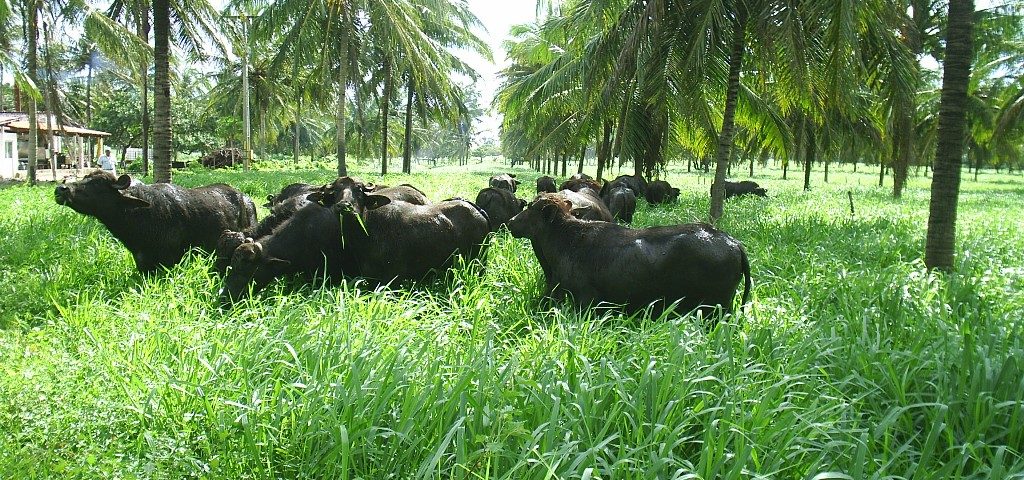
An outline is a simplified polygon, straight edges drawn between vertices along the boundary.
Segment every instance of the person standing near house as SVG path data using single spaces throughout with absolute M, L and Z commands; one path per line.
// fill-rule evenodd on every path
M 116 175 L 115 163 L 113 158 L 111 155 L 111 149 L 105 149 L 105 153 L 99 157 L 98 162 L 101 169 L 108 171 Z

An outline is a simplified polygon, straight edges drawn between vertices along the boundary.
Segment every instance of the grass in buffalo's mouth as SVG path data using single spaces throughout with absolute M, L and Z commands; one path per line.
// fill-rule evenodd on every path
M 730 199 L 721 227 L 744 243 L 751 257 L 755 288 L 750 309 L 708 331 L 691 317 L 636 318 L 542 302 L 543 278 L 529 244 L 498 232 L 482 265 L 471 261 L 423 283 L 377 287 L 355 279 L 328 286 L 287 278 L 228 308 L 220 308 L 211 255 L 195 254 L 165 273 L 146 277 L 136 274 L 130 255 L 99 223 L 53 203 L 52 186 L 0 189 L 0 385 L 0 478 L 752 478 L 1020 478 L 1024 469 L 1024 349 L 1020 322 L 1024 311 L 1024 179 L 983 173 L 981 182 L 963 183 L 956 274 L 931 275 L 921 261 L 927 205 L 927 178 L 913 178 L 903 200 L 891 200 L 874 175 L 833 168 L 831 182 L 802 193 L 798 180 L 782 181 L 774 170 L 757 177 L 771 197 Z M 414 183 L 434 199 L 473 196 L 501 166 L 485 165 L 468 172 L 450 169 L 410 176 L 360 174 L 377 183 Z M 292 181 L 327 182 L 329 170 L 278 172 L 185 172 L 175 178 L 187 186 L 226 180 L 258 199 Z M 708 178 L 672 171 L 668 179 L 683 190 L 678 204 L 637 209 L 636 225 L 670 224 L 706 216 Z M 521 197 L 531 198 L 536 173 L 520 169 Z M 850 216 L 848 190 L 853 194 L 856 215 Z

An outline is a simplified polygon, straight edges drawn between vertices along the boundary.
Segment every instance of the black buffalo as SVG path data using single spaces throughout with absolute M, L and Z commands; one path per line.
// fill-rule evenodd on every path
M 418 205 L 427 205 L 431 203 L 422 191 L 409 184 L 403 184 L 395 187 L 377 186 L 365 183 L 353 177 L 344 176 L 336 179 L 331 183 L 318 188 L 306 197 L 325 206 L 330 206 L 347 198 L 356 190 L 365 194 L 374 193 L 385 196 L 392 200 L 401 201 Z
M 251 199 L 238 190 L 225 184 L 216 184 L 190 189 L 164 183 L 149 185 L 134 184 L 129 175 L 116 176 L 109 172 L 98 170 L 90 173 L 77 183 L 58 185 L 55 190 L 55 201 L 59 204 L 68 206 L 80 213 L 96 217 L 131 253 L 139 272 L 150 272 L 177 264 L 189 249 L 195 247 L 214 252 L 222 231 L 227 230 L 241 231 L 256 225 L 256 209 Z
M 651 204 L 658 204 L 675 202 L 680 192 L 679 188 L 673 188 L 668 182 L 661 180 L 656 180 L 648 183 L 645 194 L 645 199 Z
M 636 196 L 632 190 L 622 185 L 620 185 L 608 191 L 602 199 L 607 206 L 613 218 L 627 223 L 631 223 L 636 209 Z
M 725 191 L 725 198 L 729 198 L 743 195 L 750 194 L 762 197 L 766 197 L 767 193 L 766 189 L 760 187 L 756 182 L 747 180 L 738 182 L 724 181 Z
M 590 190 L 593 195 L 599 196 L 601 191 L 601 185 L 593 179 L 571 178 L 570 179 L 562 183 L 558 190 L 570 190 L 576 192 L 580 192 L 584 190 Z
M 469 201 L 454 199 L 430 205 L 416 205 L 402 201 L 394 201 L 386 196 L 374 193 L 367 194 L 358 188 L 351 188 L 336 205 L 341 214 L 343 247 L 346 256 L 353 260 L 358 275 L 384 282 L 395 280 L 420 279 L 431 271 L 450 267 L 456 254 L 470 259 L 478 254 L 490 229 L 485 213 Z
M 621 185 L 631 189 L 637 198 L 643 197 L 645 195 L 647 187 L 647 181 L 640 175 L 621 175 L 613 180 L 605 183 L 600 193 L 602 196 L 608 191 Z
M 267 202 L 263 206 L 271 209 L 276 205 L 284 202 L 290 199 L 300 197 L 304 197 L 316 188 L 312 185 L 304 183 L 294 183 L 286 186 L 277 194 L 267 195 Z
M 491 231 L 495 231 L 515 215 L 524 209 L 526 205 L 526 201 L 515 197 L 512 193 L 504 189 L 490 187 L 480 190 L 475 200 L 475 204 L 485 211 L 487 215 Z
M 254 291 L 260 290 L 276 278 L 286 275 L 300 273 L 315 278 L 320 276 L 338 280 L 347 269 L 352 269 L 352 263 L 346 263 L 347 258 L 343 254 L 339 215 L 336 207 L 325 207 L 315 202 L 309 202 L 276 228 L 269 234 L 256 239 L 246 237 L 233 249 L 230 262 L 231 268 L 225 277 L 221 296 L 224 301 L 236 300 L 246 295 L 251 284 Z M 236 236 L 238 232 L 226 232 Z
M 493 176 L 489 179 L 489 186 L 493 188 L 499 188 L 507 190 L 515 194 L 520 181 L 516 179 L 516 174 L 510 174 L 506 173 Z
M 613 222 L 614 218 L 604 201 L 589 189 L 584 189 L 579 192 L 575 192 L 570 190 L 563 190 L 554 194 L 560 196 L 566 200 L 572 205 L 571 214 L 579 219 L 596 221 Z
M 556 195 L 544 194 L 508 223 L 513 236 L 530 239 L 545 275 L 547 295 L 557 299 L 568 293 L 577 305 L 584 307 L 602 302 L 623 305 L 627 311 L 636 311 L 653 304 L 653 310 L 660 311 L 678 300 L 680 309 L 687 312 L 699 308 L 708 315 L 718 306 L 726 313 L 731 312 L 735 294 L 741 281 L 745 280 L 742 303 L 748 302 L 751 285 L 749 262 L 742 243 L 707 224 L 692 224 L 634 229 L 611 223 L 581 221 L 570 215 L 571 204 Z
M 537 194 L 544 193 L 554 193 L 557 191 L 556 184 L 553 178 L 549 176 L 541 176 L 536 180 L 536 184 Z

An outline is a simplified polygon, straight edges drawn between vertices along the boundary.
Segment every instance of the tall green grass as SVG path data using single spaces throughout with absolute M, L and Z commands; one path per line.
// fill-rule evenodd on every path
M 775 170 L 757 175 L 772 197 L 730 199 L 721 227 L 747 245 L 756 284 L 751 308 L 708 331 L 693 317 L 633 318 L 542 303 L 543 276 L 528 244 L 499 231 L 483 262 L 468 262 L 432 281 L 378 288 L 354 279 L 338 285 L 307 285 L 289 278 L 228 309 L 219 309 L 211 256 L 197 253 L 163 274 L 141 278 L 126 251 L 96 222 L 53 203 L 51 186 L 0 189 L 0 368 L 0 475 L 5 478 L 677 478 L 1024 478 L 1024 261 L 1024 178 L 983 174 L 981 183 L 965 182 L 961 206 L 957 269 L 951 276 L 928 273 L 921 262 L 928 193 L 926 177 L 913 178 L 904 200 L 892 201 L 873 173 L 844 171 L 804 193 L 799 179 L 782 181 Z M 359 174 L 380 183 L 414 183 L 435 199 L 474 196 L 498 164 L 466 168 L 449 167 L 411 176 Z M 259 199 L 293 180 L 318 183 L 332 178 L 330 170 L 207 172 L 180 172 L 175 180 L 188 186 L 225 180 Z M 673 170 L 668 178 L 684 190 L 679 204 L 638 209 L 638 226 L 693 221 L 707 214 L 707 177 Z M 848 190 L 853 193 L 856 214 L 849 213 Z M 518 170 L 527 183 L 538 174 Z

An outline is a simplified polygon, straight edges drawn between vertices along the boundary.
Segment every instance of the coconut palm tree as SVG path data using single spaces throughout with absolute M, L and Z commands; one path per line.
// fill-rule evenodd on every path
M 340 2 L 293 0 L 277 0 L 270 3 L 254 24 L 254 34 L 274 41 L 280 48 L 274 64 L 283 65 L 286 59 L 310 67 L 312 79 L 333 78 L 335 104 L 338 171 L 343 176 L 346 172 L 346 125 L 349 87 L 366 76 L 362 70 L 371 65 L 389 69 L 391 75 L 379 75 L 389 95 L 394 92 L 388 87 L 396 74 L 405 76 L 422 94 L 414 97 L 421 105 L 421 110 L 446 113 L 457 111 L 457 93 L 451 81 L 453 72 L 469 72 L 473 71 L 450 53 L 449 49 L 466 47 L 490 56 L 486 45 L 471 32 L 480 23 L 469 11 L 466 3 L 447 0 L 389 0 Z M 368 62 L 367 52 L 381 55 Z M 382 107 L 389 110 L 391 104 L 389 100 Z M 365 90 L 355 89 L 356 95 Z
M 171 182 L 171 159 L 172 155 L 171 130 L 171 105 L 170 36 L 174 35 L 176 46 L 193 55 L 202 56 L 205 42 L 211 38 L 219 41 L 214 43 L 222 51 L 227 50 L 216 33 L 216 12 L 207 0 L 152 0 L 152 21 L 154 40 L 154 71 L 153 160 L 154 182 Z
M 949 4 L 945 54 L 943 61 L 943 77 L 938 130 L 938 143 L 935 158 L 925 250 L 925 264 L 930 269 L 949 270 L 953 269 L 953 258 L 957 208 L 966 123 L 965 116 L 968 86 L 970 82 L 973 53 L 973 18 L 975 10 L 973 0 L 950 0 Z

